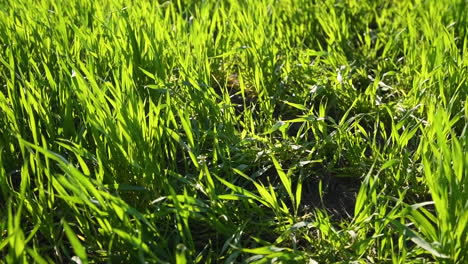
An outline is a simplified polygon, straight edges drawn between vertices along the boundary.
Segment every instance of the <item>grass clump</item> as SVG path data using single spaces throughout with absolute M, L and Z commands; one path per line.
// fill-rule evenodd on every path
M 149 262 L 154 263 L 463 263 L 467 262 L 467 192 L 468 46 L 466 1 L 307 1 L 303 0 L 221 1 L 56 1 L 6 0 L 0 3 L 0 212 L 0 261 L 7 263 L 103 263 Z

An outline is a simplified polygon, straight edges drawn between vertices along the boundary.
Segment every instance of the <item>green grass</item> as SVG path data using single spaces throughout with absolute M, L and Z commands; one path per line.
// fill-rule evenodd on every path
M 122 0 L 76 1 L 54 0 L 3 0 L 0 5 L 0 263 L 352 263 L 467 263 L 468 255 L 468 3 L 464 0 L 425 1 L 419 0 L 384 1 L 300 0 L 138 1 Z

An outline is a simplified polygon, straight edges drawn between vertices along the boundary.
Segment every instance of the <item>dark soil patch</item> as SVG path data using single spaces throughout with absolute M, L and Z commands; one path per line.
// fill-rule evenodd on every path
M 326 181 L 322 179 L 322 185 L 323 195 L 321 199 L 319 189 L 320 180 L 315 179 L 305 183 L 302 198 L 302 213 L 306 214 L 311 212 L 314 209 L 324 209 L 331 215 L 334 220 L 339 221 L 354 218 L 354 209 L 357 195 L 361 182 L 360 178 L 341 178 L 331 177 Z

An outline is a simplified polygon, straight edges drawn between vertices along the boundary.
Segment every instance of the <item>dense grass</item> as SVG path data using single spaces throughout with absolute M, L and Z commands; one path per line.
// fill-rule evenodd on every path
M 468 263 L 468 100 L 468 3 L 464 0 L 425 1 L 417 0 L 386 1 L 296 0 L 142 1 L 119 0 L 79 1 L 51 0 L 2 0 L 0 8 L 0 263 L 41 263 L 287 263 Z

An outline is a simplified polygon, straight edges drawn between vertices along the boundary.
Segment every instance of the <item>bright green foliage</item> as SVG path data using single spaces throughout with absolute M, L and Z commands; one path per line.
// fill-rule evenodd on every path
M 468 3 L 464 0 L 423 1 L 289 0 L 138 1 L 122 0 L 69 1 L 61 0 L 1 0 L 0 5 L 0 263 L 376 263 L 468 263 L 468 255 Z

